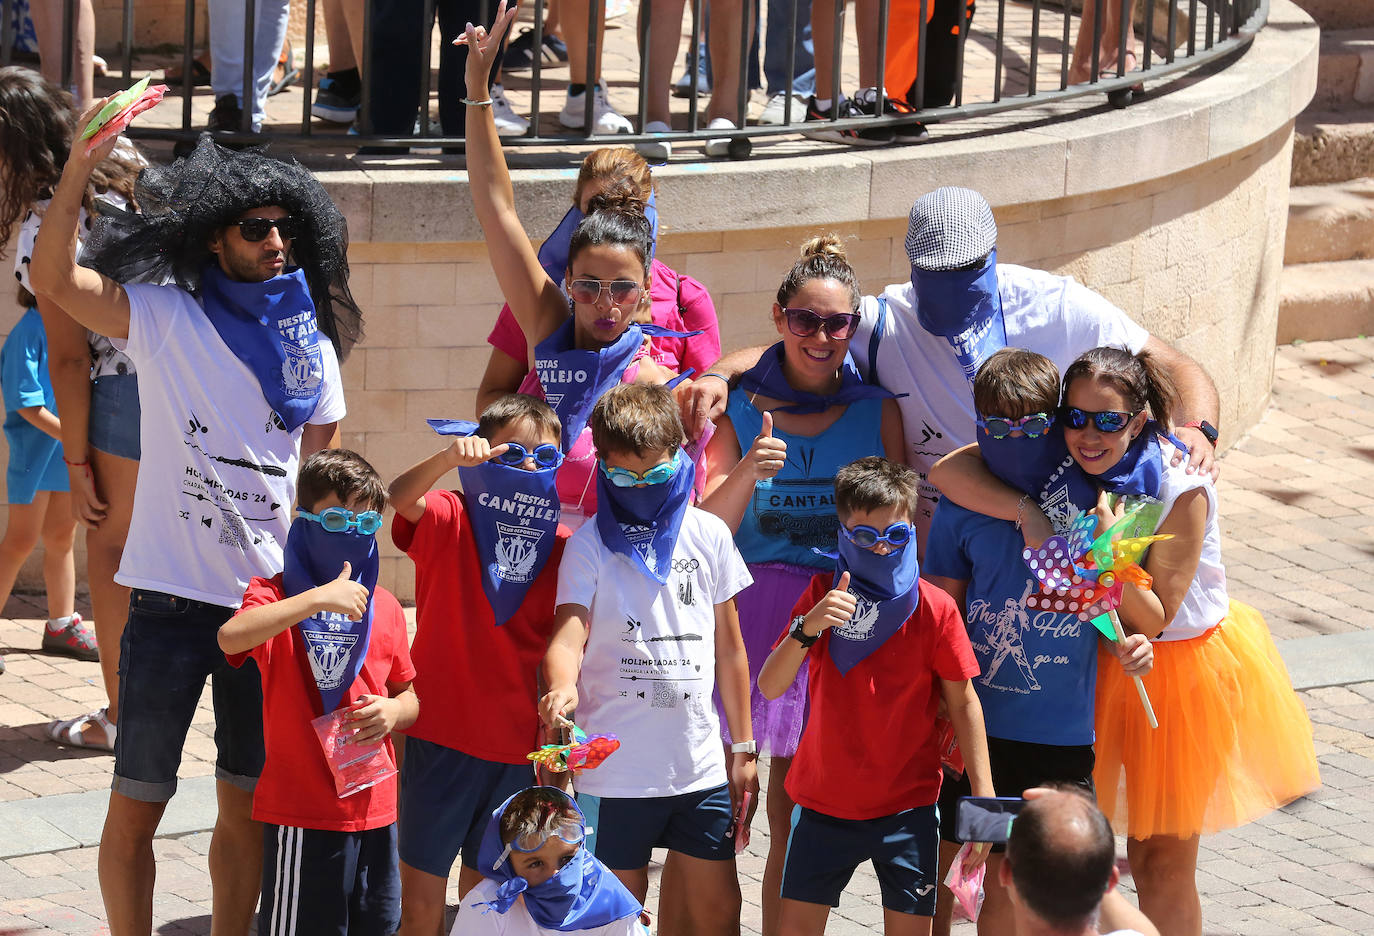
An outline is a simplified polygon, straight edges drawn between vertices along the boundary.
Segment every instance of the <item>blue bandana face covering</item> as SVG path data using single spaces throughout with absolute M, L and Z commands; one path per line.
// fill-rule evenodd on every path
M 518 611 L 527 592 L 544 567 L 556 543 L 561 510 L 555 484 L 557 466 L 528 471 L 520 467 L 488 461 L 476 466 L 457 469 L 479 558 L 483 565 L 482 586 L 498 627 L 504 624 Z M 467 436 L 475 432 L 478 424 L 468 421 L 429 419 L 428 424 L 441 435 Z
M 343 614 L 323 612 L 298 623 L 296 627 L 304 646 L 321 704 L 320 714 L 327 714 L 350 702 L 348 692 L 361 670 L 369 644 L 375 592 L 379 569 L 379 556 L 374 535 L 363 535 L 352 529 L 342 532 L 327 532 L 318 522 L 298 517 L 291 525 L 284 549 L 283 589 L 288 598 L 337 578 L 345 561 L 351 564 L 351 579 L 368 589 L 369 599 L 361 621 L 351 621 Z
M 516 874 L 509 856 L 501 858 L 504 848 L 499 833 L 501 820 L 514 795 L 493 812 L 479 847 L 478 866 L 484 876 L 499 883 L 496 899 L 481 905 L 485 912 L 507 913 L 517 897 L 523 894 L 525 908 L 538 927 L 563 932 L 595 929 L 640 913 L 642 907 L 619 880 L 589 853 L 585 845 L 579 848 L 569 863 L 544 883 L 530 887 L 526 879 Z M 585 824 L 585 816 L 570 796 L 568 802 Z
M 1097 498 L 1096 486 L 1088 482 L 1084 473 L 1075 466 L 1068 453 L 1061 427 L 1055 424 L 1045 435 L 1037 438 L 1008 436 L 999 440 L 980 431 L 977 436 L 980 453 L 989 470 L 1010 487 L 1034 497 L 1058 533 L 1065 531 L 1078 513 L 1094 508 Z
M 830 656 L 842 676 L 879 647 L 902 626 L 915 610 L 919 599 L 918 581 L 919 568 L 916 544 L 913 538 L 903 549 L 883 555 L 858 546 L 839 535 L 834 586 L 846 570 L 851 576 L 849 591 L 856 597 L 856 610 L 849 622 L 842 627 L 832 628 L 828 646 Z
M 294 432 L 312 416 L 322 393 L 323 363 L 314 306 L 303 271 L 298 268 L 263 282 L 239 282 L 228 278 L 215 263 L 205 266 L 201 279 L 201 297 L 206 315 L 232 353 L 255 374 L 267 402 L 284 423 L 288 432 Z
M 817 394 L 794 389 L 787 380 L 783 369 L 784 345 L 779 341 L 764 352 L 758 363 L 740 376 L 739 386 L 748 393 L 786 401 L 790 404 L 777 407 L 778 411 L 802 415 L 822 412 L 834 405 L 847 405 L 858 400 L 878 398 L 894 398 L 899 396 L 878 386 L 865 384 L 857 371 L 852 359 L 847 352 L 840 369 L 841 383 L 835 392 L 830 394 Z
M 1079 470 L 1088 480 L 1112 493 L 1127 495 L 1145 495 L 1157 499 L 1162 478 L 1163 466 L 1162 453 L 1158 438 L 1161 428 L 1156 421 L 1147 421 L 1140 433 L 1127 449 L 1121 460 L 1105 472 L 1095 476 Z
M 666 585 L 671 568 L 673 553 L 683 517 L 691 499 L 696 466 L 687 457 L 679 457 L 679 469 L 670 480 L 661 484 L 632 487 L 618 487 L 611 483 L 600 470 L 596 470 L 598 505 L 596 521 L 604 545 L 612 551 L 628 558 L 644 575 L 661 585 Z
M 915 310 L 918 321 L 926 331 L 946 338 L 970 384 L 984 361 L 1007 344 L 996 271 L 996 250 L 992 249 L 982 267 L 974 270 L 935 271 L 913 270 L 911 279 L 915 295 Z

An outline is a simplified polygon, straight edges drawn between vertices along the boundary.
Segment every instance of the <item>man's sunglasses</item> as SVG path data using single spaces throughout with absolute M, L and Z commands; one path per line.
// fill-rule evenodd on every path
M 893 524 L 881 532 L 872 526 L 860 525 L 850 529 L 841 524 L 840 531 L 849 541 L 862 548 L 868 549 L 874 547 L 879 543 L 886 543 L 895 549 L 899 550 L 909 543 L 913 534 L 912 526 L 904 521 Z
M 1014 420 L 995 416 L 984 417 L 980 416 L 976 419 L 976 425 L 984 430 L 986 434 L 995 439 L 1007 438 L 1013 430 L 1020 430 L 1026 437 L 1037 438 L 1046 433 L 1054 424 L 1054 413 L 1036 412 Z
M 271 229 L 275 227 L 283 240 L 294 240 L 302 234 L 302 224 L 300 220 L 291 216 L 287 216 L 278 219 L 258 218 L 247 218 L 232 223 L 239 228 L 243 240 L 250 242 L 259 242 L 266 239 Z
M 812 310 L 799 308 L 783 308 L 790 332 L 799 337 L 811 337 L 823 328 L 829 337 L 836 340 L 844 340 L 852 337 L 860 320 L 858 313 L 840 313 L 828 316 L 822 316 Z
M 551 443 L 545 443 L 537 446 L 531 450 L 526 450 L 521 444 L 514 442 L 506 442 L 508 448 L 493 460 L 508 466 L 519 466 L 528 459 L 532 459 L 539 468 L 557 467 L 563 460 L 563 454 L 557 446 Z
M 341 533 L 353 528 L 363 535 L 374 535 L 382 525 L 383 517 L 380 512 L 370 510 L 359 513 L 355 516 L 353 512 L 343 507 L 329 507 L 317 514 L 298 508 L 296 512 L 297 516 L 319 523 L 327 532 Z
M 568 285 L 569 295 L 576 303 L 593 304 L 597 302 L 604 291 L 608 291 L 612 302 L 617 305 L 622 305 L 638 302 L 643 285 L 635 280 L 619 279 L 609 281 L 586 278 L 572 280 Z
M 1099 432 L 1113 434 L 1124 430 L 1141 411 L 1128 412 L 1112 411 L 1087 411 L 1074 407 L 1062 407 L 1060 413 L 1064 427 L 1069 429 L 1080 430 L 1086 427 L 1090 420 Z

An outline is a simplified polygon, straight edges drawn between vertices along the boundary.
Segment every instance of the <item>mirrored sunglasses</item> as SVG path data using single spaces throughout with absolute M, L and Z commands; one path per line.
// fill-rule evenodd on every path
M 363 535 L 374 535 L 382 525 L 383 517 L 380 512 L 370 510 L 359 513 L 355 516 L 353 512 L 343 507 L 329 507 L 317 514 L 298 508 L 295 515 L 319 523 L 327 532 L 341 533 L 353 528 Z
M 849 541 L 862 548 L 871 548 L 880 543 L 886 543 L 896 549 L 901 549 L 911 540 L 913 533 L 911 525 L 904 522 L 893 523 L 882 533 L 875 528 L 867 525 L 858 525 L 851 530 L 842 524 L 839 530 Z
M 1124 430 L 1141 411 L 1128 412 L 1112 411 L 1087 411 L 1074 407 L 1064 407 L 1059 411 L 1065 428 L 1077 430 L 1085 428 L 1090 420 L 1099 432 L 1113 434 Z
M 1050 429 L 1054 423 L 1054 417 L 1052 413 L 1038 412 L 1027 415 L 1015 420 L 993 416 L 976 418 L 976 425 L 984 430 L 986 434 L 996 439 L 1006 438 L 1013 430 L 1019 430 L 1028 438 L 1038 438 Z
M 570 281 L 568 291 L 570 296 L 576 303 L 593 304 L 597 302 L 604 291 L 608 291 L 612 302 L 618 306 L 638 302 L 642 288 L 642 284 L 633 280 L 621 279 L 606 281 L 597 279 L 581 278 Z
M 538 468 L 545 468 L 556 467 L 562 463 L 564 457 L 558 446 L 551 443 L 540 444 L 531 450 L 526 450 L 521 444 L 514 442 L 506 442 L 507 449 L 493 460 L 508 466 L 518 466 L 522 464 L 528 459 L 533 459 Z
M 783 308 L 789 330 L 793 334 L 799 337 L 810 337 L 816 334 L 818 330 L 823 328 L 830 337 L 837 340 L 844 340 L 852 337 L 860 320 L 858 313 L 840 313 L 828 316 L 822 316 L 812 310 L 797 308 Z
M 640 474 L 619 466 L 608 466 L 603 458 L 598 460 L 601 472 L 615 487 L 632 487 L 640 485 L 657 485 L 669 481 L 677 472 L 680 462 L 680 452 L 675 452 L 671 461 L 653 466 Z
M 244 240 L 250 242 L 259 242 L 264 240 L 268 235 L 271 229 L 275 227 L 283 240 L 292 240 L 298 238 L 302 232 L 302 223 L 291 215 L 278 219 L 256 218 L 249 218 L 234 222 L 238 227 Z

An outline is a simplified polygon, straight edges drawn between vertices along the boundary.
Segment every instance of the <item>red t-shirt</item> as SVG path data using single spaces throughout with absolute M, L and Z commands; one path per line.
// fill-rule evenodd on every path
M 529 763 L 526 755 L 537 748 L 537 675 L 553 625 L 559 563 L 569 531 L 560 524 L 552 554 L 528 590 L 519 611 L 498 628 L 481 584 L 482 567 L 462 494 L 439 490 L 425 493 L 425 512 L 416 525 L 397 514 L 392 525 L 392 539 L 416 564 L 417 629 L 411 652 L 416 663 L 415 688 L 422 701 L 420 717 L 405 733 L 485 760 L 515 765 Z
M 828 653 L 829 629 L 809 651 L 809 717 L 785 783 L 788 794 L 800 805 L 836 818 L 865 820 L 936 803 L 942 778 L 936 721 L 942 680 L 960 681 L 978 675 L 979 667 L 957 608 L 948 594 L 921 580 L 917 610 L 891 637 L 842 676 Z M 809 612 L 832 587 L 832 573 L 817 574 L 796 604 L 777 645 L 788 638 L 792 620 Z
M 257 663 L 262 677 L 265 765 L 254 792 L 252 818 L 263 822 L 310 829 L 351 832 L 385 827 L 397 820 L 397 789 L 395 776 L 342 799 L 337 796 L 334 780 L 311 722 L 316 716 L 317 690 L 307 682 L 300 649 L 290 627 L 249 652 L 227 656 L 231 665 L 240 666 L 250 655 Z M 401 606 L 392 594 L 378 586 L 373 595 L 374 613 L 366 657 L 361 671 L 347 695 L 353 700 L 363 693 L 388 696 L 387 684 L 410 683 L 415 673 L 408 651 L 406 623 Z M 281 574 L 269 579 L 252 577 L 239 612 L 284 599 Z M 388 759 L 396 761 L 390 738 L 384 742 Z

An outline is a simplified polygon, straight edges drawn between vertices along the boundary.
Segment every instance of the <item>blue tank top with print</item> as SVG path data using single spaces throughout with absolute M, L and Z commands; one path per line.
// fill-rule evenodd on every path
M 881 434 L 882 399 L 855 401 L 828 429 L 813 437 L 774 430 L 774 435 L 787 443 L 786 464 L 774 478 L 758 482 L 735 537 L 736 545 L 748 563 L 778 562 L 824 570 L 833 568 L 833 561 L 811 551 L 814 547 L 833 553 L 837 547 L 838 521 L 834 501 L 833 477 L 839 468 L 863 456 L 883 454 Z M 745 391 L 736 389 L 729 396 L 727 410 L 742 451 L 746 453 L 762 427 L 762 413 L 751 404 Z

